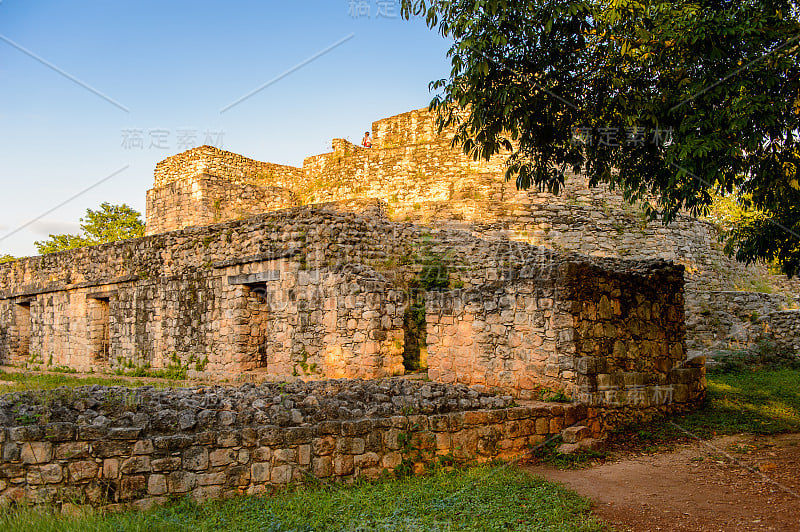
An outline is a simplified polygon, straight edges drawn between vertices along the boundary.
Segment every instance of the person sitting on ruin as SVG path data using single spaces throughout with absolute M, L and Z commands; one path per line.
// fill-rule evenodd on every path
M 366 148 L 371 148 L 372 146 L 372 142 L 370 136 L 370 131 L 366 131 L 364 137 L 362 141 L 362 146 Z

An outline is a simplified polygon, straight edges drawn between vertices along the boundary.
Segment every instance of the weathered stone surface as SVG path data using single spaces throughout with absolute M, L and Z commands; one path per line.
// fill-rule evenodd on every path
M 271 475 L 271 465 L 267 462 L 256 462 L 258 463 L 253 463 L 252 468 L 251 477 L 253 482 L 269 482 Z
M 55 452 L 55 459 L 62 460 L 84 458 L 89 457 L 89 444 L 86 442 L 68 442 L 57 445 Z
M 69 477 L 72 481 L 79 482 L 93 478 L 97 476 L 99 469 L 99 465 L 94 461 L 81 461 L 70 463 L 67 467 Z
M 20 447 L 20 458 L 23 464 L 41 464 L 49 462 L 52 458 L 53 454 L 53 445 L 48 442 L 35 442 L 31 441 L 22 443 Z
M 58 464 L 48 464 L 46 465 L 36 466 L 28 469 L 27 478 L 27 482 L 29 485 L 42 484 L 57 484 L 61 482 L 63 478 L 63 474 L 62 467 Z
M 148 481 L 144 475 L 136 475 L 123 477 L 120 483 L 119 498 L 122 501 L 128 501 L 141 498 L 147 494 L 148 486 Z
M 188 470 L 205 470 L 209 464 L 209 455 L 208 450 L 204 447 L 192 447 L 183 452 L 182 457 L 182 467 Z
M 582 425 L 578 426 L 573 426 L 565 428 L 561 433 L 562 438 L 565 443 L 576 443 L 586 438 L 590 438 L 592 434 L 590 429 L 585 426 Z
M 167 485 L 167 478 L 165 475 L 157 474 L 153 474 L 148 477 L 147 490 L 148 494 L 156 496 L 166 494 L 168 490 Z
M 321 478 L 373 477 L 400 464 L 409 444 L 421 453 L 416 471 L 438 453 L 464 460 L 512 458 L 576 422 L 588 427 L 564 439 L 598 435 L 623 420 L 689 408 L 704 396 L 703 365 L 687 362 L 685 315 L 693 304 L 683 285 L 720 287 L 708 264 L 720 257 L 708 224 L 681 217 L 675 231 L 653 226 L 622 210 L 619 196 L 605 189 L 589 191 L 582 180 L 569 177 L 562 199 L 545 198 L 501 184 L 502 161 L 474 162 L 454 150 L 422 111 L 377 122 L 374 149 L 366 151 L 339 139 L 333 153 L 307 158 L 303 169 L 263 163 L 204 146 L 159 163 L 154 189 L 148 195 L 148 237 L 17 261 L 0 267 L 0 359 L 25 365 L 23 353 L 52 352 L 54 363 L 101 370 L 143 361 L 156 370 L 179 363 L 191 376 L 280 380 L 284 382 L 162 390 L 91 386 L 43 398 L 31 391 L 0 396 L 0 481 L 6 491 L 38 486 L 35 498 L 52 499 L 61 488 L 78 489 L 94 504 L 133 503 L 144 507 L 168 496 L 210 497 L 266 492 L 265 485 L 299 481 L 307 471 Z M 447 273 L 440 290 L 425 293 L 429 383 L 394 379 L 355 381 L 341 377 L 373 379 L 402 373 L 407 295 L 402 290 L 433 266 Z M 509 408 L 515 400 L 536 398 L 545 386 L 585 403 L 588 407 L 540 404 Z M 767 325 L 791 345 L 794 315 L 771 313 Z M 63 341 L 63 323 L 87 342 Z M 406 217 L 413 223 L 391 222 L 387 216 Z M 680 265 L 648 259 L 678 259 Z
M 150 458 L 147 456 L 135 456 L 124 460 L 123 460 L 120 467 L 120 471 L 124 474 L 129 474 L 146 472 L 150 472 L 152 468 Z

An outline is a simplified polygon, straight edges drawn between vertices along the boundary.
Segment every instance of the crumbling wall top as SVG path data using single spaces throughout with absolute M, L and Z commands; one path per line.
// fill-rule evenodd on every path
M 294 183 L 302 178 L 303 173 L 301 168 L 259 161 L 231 152 L 208 145 L 204 145 L 178 154 L 163 160 L 155 166 L 154 188 L 159 188 L 180 179 L 204 173 L 228 179 L 235 182 L 259 182 L 280 186 L 286 186 L 281 183 L 273 183 L 274 179 L 281 182 L 288 181 Z

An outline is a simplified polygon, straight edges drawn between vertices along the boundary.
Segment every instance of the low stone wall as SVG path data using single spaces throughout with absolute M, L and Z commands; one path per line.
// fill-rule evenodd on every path
M 0 397 L 2 459 L 0 463 L 0 505 L 23 501 L 52 504 L 81 502 L 98 506 L 139 508 L 166 502 L 170 496 L 189 496 L 197 500 L 259 493 L 312 478 L 342 481 L 360 477 L 375 478 L 402 465 L 417 471 L 442 456 L 461 462 L 513 458 L 588 416 L 585 406 L 539 403 L 511 408 L 508 400 L 482 395 L 470 389 L 433 384 L 333 383 L 273 385 L 232 389 L 158 391 L 95 387 L 60 391 L 68 400 L 50 395 L 49 401 L 57 401 L 49 423 L 40 417 L 29 393 Z M 373 406 L 375 412 L 366 418 L 362 409 Z M 399 414 L 404 410 L 427 413 Z M 30 417 L 33 423 L 20 425 Z
M 761 339 L 776 342 L 779 347 L 800 352 L 800 312 L 789 310 L 797 307 L 800 300 L 782 295 L 753 292 L 723 291 L 687 291 L 686 303 L 687 323 L 687 343 L 690 350 L 706 351 L 748 348 Z
M 764 327 L 764 331 L 768 338 L 775 342 L 778 348 L 791 352 L 800 357 L 800 310 L 787 310 L 783 311 L 774 312 L 763 319 L 762 323 Z

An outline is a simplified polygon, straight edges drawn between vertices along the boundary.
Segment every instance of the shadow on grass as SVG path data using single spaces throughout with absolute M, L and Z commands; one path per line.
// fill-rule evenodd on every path
M 708 375 L 707 398 L 701 408 L 687 414 L 646 423 L 627 425 L 614 432 L 610 438 L 611 447 L 634 451 L 655 452 L 662 449 L 664 445 L 686 441 L 692 439 L 672 423 L 697 436 L 705 439 L 720 435 L 746 433 L 766 435 L 800 431 L 800 369 L 780 368 L 728 373 L 712 373 Z

